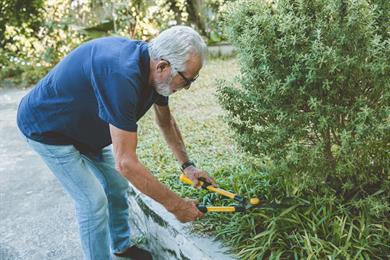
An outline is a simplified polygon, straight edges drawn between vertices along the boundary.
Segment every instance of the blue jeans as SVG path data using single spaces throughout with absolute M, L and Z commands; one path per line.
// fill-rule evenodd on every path
M 79 225 L 81 241 L 85 259 L 95 260 L 100 259 L 104 260 L 111 259 L 110 242 L 113 253 L 122 251 L 131 245 L 130 234 L 130 227 L 128 221 L 129 212 L 128 199 L 128 182 L 114 167 L 114 160 L 110 147 L 106 147 L 98 154 L 82 154 L 72 145 L 49 145 L 34 141 L 27 138 L 28 143 L 42 158 L 46 164 L 54 174 L 67 192 L 71 196 L 75 203 L 76 215 Z

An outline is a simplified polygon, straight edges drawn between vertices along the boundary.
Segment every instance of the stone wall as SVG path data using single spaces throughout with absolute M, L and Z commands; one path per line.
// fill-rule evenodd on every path
M 145 238 L 147 247 L 152 252 L 155 259 L 180 259 L 185 260 L 189 259 L 198 260 L 233 260 L 235 258 L 227 253 L 228 248 L 224 247 L 218 242 L 209 237 L 202 237 L 191 232 L 191 224 L 182 224 L 160 204 L 141 193 L 130 184 L 129 199 L 131 211 L 130 222 L 132 229 L 137 228 L 136 232 L 140 234 Z

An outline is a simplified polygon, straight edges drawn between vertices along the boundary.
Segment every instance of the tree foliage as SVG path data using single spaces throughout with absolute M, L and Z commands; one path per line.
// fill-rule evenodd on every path
M 222 105 L 229 113 L 228 121 L 237 134 L 237 138 L 244 148 L 255 155 L 269 157 L 272 162 L 271 173 L 276 189 L 283 190 L 290 195 L 316 195 L 333 194 L 345 201 L 353 200 L 357 209 L 367 209 L 374 216 L 389 216 L 390 186 L 390 106 L 390 67 L 389 4 L 385 1 L 312 0 L 244 1 L 229 6 L 225 17 L 230 41 L 236 45 L 239 53 L 242 73 L 238 87 L 226 82 L 222 84 L 219 97 Z
M 39 26 L 42 21 L 41 12 L 43 5 L 44 1 L 40 0 L 30 0 L 26 1 L 18 0 L 1 0 L 0 3 L 0 47 L 4 47 L 6 43 L 6 39 L 4 37 L 6 29 L 6 25 L 18 26 L 27 25 L 33 30 L 38 30 Z
M 234 0 L 220 0 L 216 1 L 202 0 L 189 1 L 183 0 L 164 0 L 146 1 L 134 0 L 130 1 L 120 0 L 97 1 L 91 0 L 53 0 L 49 1 L 35 0 L 24 1 L 14 0 L 0 0 L 0 62 L 0 80 L 9 79 L 14 82 L 31 84 L 35 82 L 72 49 L 82 42 L 87 40 L 110 35 L 122 36 L 136 39 L 149 40 L 156 36 L 160 31 L 176 24 L 186 24 L 194 27 L 212 42 L 217 42 L 223 39 L 222 32 L 217 29 L 218 25 L 215 20 L 218 15 L 220 8 L 225 2 Z
M 40 78 L 53 66 L 76 46 L 83 41 L 83 36 L 73 28 L 71 28 L 70 18 L 72 11 L 72 0 L 54 0 L 44 2 L 37 11 L 36 16 L 41 18 L 32 19 L 38 23 L 32 23 L 25 21 L 20 24 L 11 22 L 5 23 L 5 30 L 3 36 L 4 47 L 0 53 L 1 59 L 0 69 L 1 67 L 0 79 L 16 77 L 17 81 L 21 81 L 26 84 L 35 82 Z

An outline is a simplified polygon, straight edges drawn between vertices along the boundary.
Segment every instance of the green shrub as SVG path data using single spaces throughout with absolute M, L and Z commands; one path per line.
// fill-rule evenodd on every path
M 18 63 L 9 63 L 2 68 L 0 72 L 0 87 L 7 86 L 29 87 L 37 82 L 44 76 L 47 74 L 50 68 L 41 66 L 39 67 L 31 65 L 25 65 Z
M 268 180 L 268 186 L 260 186 L 256 189 L 268 189 L 269 197 L 296 196 L 308 202 L 308 206 L 252 214 L 243 219 L 225 221 L 216 231 L 222 237 L 239 245 L 239 255 L 246 259 L 279 258 L 303 258 L 382 259 L 390 257 L 390 177 L 389 173 L 390 143 L 390 43 L 389 22 L 390 6 L 388 1 L 346 0 L 314 0 L 244 1 L 240 0 L 226 9 L 225 22 L 229 39 L 236 46 L 240 62 L 241 74 L 236 82 L 220 81 L 219 96 L 220 104 L 228 111 L 227 121 L 236 133 L 236 138 L 244 149 L 266 162 L 264 171 L 270 175 L 260 177 Z
M 221 104 L 230 113 L 229 124 L 236 130 L 238 139 L 245 149 L 256 155 L 265 155 L 274 163 L 270 169 L 278 188 L 282 187 L 289 195 L 306 194 L 334 194 L 347 201 L 352 198 L 361 199 L 379 191 L 386 199 L 382 208 L 375 213 L 383 216 L 389 210 L 390 190 L 389 186 L 390 102 L 390 47 L 389 34 L 383 34 L 384 22 L 388 21 L 389 11 L 378 8 L 389 8 L 388 4 L 374 5 L 367 1 L 317 0 L 313 1 L 282 0 L 278 1 L 240 1 L 227 9 L 226 22 L 230 40 L 236 45 L 240 58 L 241 70 L 240 87 L 224 82 L 219 95 Z

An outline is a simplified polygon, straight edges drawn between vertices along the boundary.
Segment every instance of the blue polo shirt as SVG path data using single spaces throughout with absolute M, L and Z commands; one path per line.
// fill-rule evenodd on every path
M 26 137 L 42 143 L 59 145 L 72 144 L 82 152 L 95 152 L 112 143 L 109 128 L 109 123 L 125 131 L 137 132 L 137 122 L 154 103 L 164 106 L 168 104 L 168 98 L 158 94 L 153 87 L 148 84 L 150 60 L 147 43 L 119 37 L 107 37 L 86 42 L 74 50 L 61 61 L 21 100 L 18 111 L 17 120 L 18 127 Z

